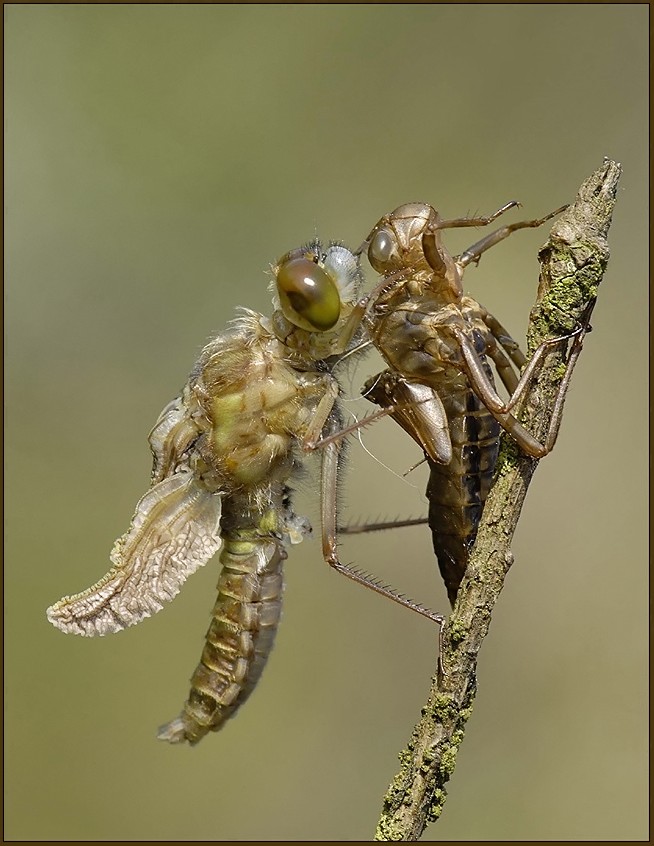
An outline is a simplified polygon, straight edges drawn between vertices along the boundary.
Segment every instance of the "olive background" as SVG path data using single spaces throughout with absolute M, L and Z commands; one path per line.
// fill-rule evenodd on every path
M 581 182 L 609 155 L 624 167 L 610 240 L 612 254 L 589 336 L 570 391 L 558 445 L 538 469 L 514 540 L 515 560 L 479 659 L 479 690 L 441 820 L 428 828 L 424 839 L 647 839 L 647 174 L 647 5 L 158 5 L 5 5 L 6 648 L 5 829 L 6 839 L 81 840 L 370 839 L 384 794 L 426 695 L 436 659 L 437 634 L 427 621 L 343 579 L 323 564 L 320 552 L 315 468 L 297 483 L 298 509 L 311 515 L 315 536 L 289 553 L 284 613 L 276 646 L 257 690 L 233 720 L 194 749 L 158 743 L 155 728 L 178 713 L 200 653 L 217 579 L 216 560 L 192 577 L 172 605 L 138 627 L 105 639 L 68 638 L 47 624 L 45 606 L 96 581 L 109 567 L 108 553 L 149 482 L 147 435 L 163 406 L 177 393 L 207 337 L 223 328 L 239 305 L 270 313 L 269 263 L 316 234 L 358 245 L 380 216 L 406 201 L 430 201 L 447 217 L 490 212 L 513 198 L 524 204 L 506 220 L 536 217 L 572 200 Z M 424 469 L 401 476 L 421 455 L 401 430 L 386 420 L 363 432 L 364 449 L 353 438 L 341 496 L 343 521 L 425 514 Z M 466 285 L 521 341 L 538 280 L 537 249 L 548 237 L 545 229 L 516 233 L 467 271 Z M 436 609 L 448 608 L 425 527 L 344 539 L 343 556 Z M 362 414 L 367 403 L 352 400 L 378 363 L 372 355 L 342 380 L 348 408 Z M 482 234 L 471 230 L 446 233 L 451 252 L 458 253 Z

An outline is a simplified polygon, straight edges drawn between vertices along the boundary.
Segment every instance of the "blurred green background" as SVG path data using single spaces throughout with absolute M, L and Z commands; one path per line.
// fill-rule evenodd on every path
M 123 532 L 149 477 L 148 431 L 164 404 L 177 393 L 204 342 L 243 305 L 269 312 L 268 262 L 315 234 L 357 245 L 380 216 L 404 201 L 426 200 L 450 217 L 491 210 L 516 197 L 525 207 L 510 219 L 538 216 L 572 199 L 580 183 L 610 155 L 625 167 L 610 239 L 612 256 L 554 454 L 541 462 L 514 542 L 515 561 L 481 655 L 477 698 L 442 819 L 426 831 L 425 839 L 647 839 L 647 137 L 647 5 L 239 5 L 5 5 L 6 247 L 6 839 L 81 840 L 368 839 L 373 834 L 381 800 L 429 687 L 437 636 L 427 622 L 335 575 L 322 562 L 316 537 L 290 553 L 284 615 L 275 650 L 256 693 L 224 730 L 191 750 L 155 742 L 155 728 L 179 712 L 200 652 L 217 578 L 215 562 L 193 577 L 173 605 L 138 628 L 99 641 L 64 636 L 47 624 L 44 608 L 62 595 L 83 589 L 106 572 L 112 540 Z M 380 465 L 353 441 L 342 506 L 345 519 L 425 513 L 422 471 L 398 478 L 420 455 L 400 430 L 387 420 L 363 434 Z M 542 230 L 517 233 L 466 274 L 467 287 L 521 340 L 537 282 L 536 252 L 547 236 Z M 435 608 L 448 608 L 426 531 L 418 528 L 345 541 L 343 555 Z M 299 484 L 299 506 L 317 520 L 315 473 Z M 343 386 L 350 397 L 378 364 L 372 357 Z M 453 231 L 446 242 L 456 253 L 480 235 Z

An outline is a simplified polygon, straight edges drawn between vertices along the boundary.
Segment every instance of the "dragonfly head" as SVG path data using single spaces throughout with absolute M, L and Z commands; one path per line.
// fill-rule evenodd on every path
M 341 319 L 349 314 L 350 308 L 356 299 L 361 276 L 358 260 L 350 250 L 339 244 L 330 244 L 326 249 L 317 239 L 305 246 L 289 251 L 272 267 L 274 278 L 275 305 L 287 320 L 293 326 L 311 333 L 325 333 L 338 328 Z

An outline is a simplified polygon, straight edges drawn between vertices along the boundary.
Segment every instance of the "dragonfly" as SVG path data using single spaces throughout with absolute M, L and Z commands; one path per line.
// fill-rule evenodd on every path
M 128 531 L 117 540 L 110 554 L 111 570 L 89 589 L 63 598 L 46 610 L 49 621 L 61 631 L 89 637 L 118 632 L 151 616 L 176 596 L 186 578 L 219 552 L 221 569 L 217 596 L 200 661 L 192 677 L 190 692 L 180 714 L 159 729 L 158 738 L 174 743 L 197 744 L 207 733 L 219 730 L 251 694 L 269 657 L 280 617 L 284 563 L 288 544 L 298 543 L 312 530 L 308 520 L 293 512 L 291 483 L 309 452 L 319 452 L 321 460 L 321 511 L 323 556 L 330 566 L 350 579 L 428 617 L 436 615 L 355 567 L 340 562 L 337 547 L 337 479 L 344 446 L 343 439 L 326 440 L 343 428 L 337 371 L 340 364 L 366 347 L 364 317 L 370 298 L 359 296 L 362 280 L 358 256 L 339 242 L 324 244 L 317 240 L 285 253 L 272 267 L 273 312 L 271 318 L 243 308 L 234 321 L 204 347 L 180 395 L 165 406 L 148 437 L 153 459 L 150 487 L 137 504 Z
M 515 222 L 493 231 L 456 256 L 452 256 L 442 242 L 442 230 L 457 227 L 486 226 L 519 203 L 511 200 L 491 215 L 445 219 L 428 203 L 407 203 L 381 218 L 356 253 L 367 252 L 369 263 L 383 277 L 373 293 L 365 321 L 370 339 L 389 367 L 365 383 L 362 394 L 383 409 L 378 415 L 389 414 L 423 449 L 430 471 L 427 493 L 429 504 L 427 521 L 420 519 L 357 526 L 344 530 L 352 533 L 429 522 L 434 549 L 450 602 L 453 607 L 466 569 L 497 463 L 500 431 L 506 430 L 526 454 L 540 459 L 553 449 L 559 431 L 564 396 L 585 335 L 590 329 L 587 319 L 570 334 L 541 342 L 528 363 L 519 346 L 497 319 L 476 300 L 463 294 L 463 273 L 471 263 L 478 263 L 481 255 L 519 229 L 538 227 L 565 210 L 565 205 L 542 218 Z M 513 413 L 550 352 L 571 341 L 550 427 L 542 442 L 533 436 Z M 497 392 L 490 361 L 510 396 L 505 402 Z

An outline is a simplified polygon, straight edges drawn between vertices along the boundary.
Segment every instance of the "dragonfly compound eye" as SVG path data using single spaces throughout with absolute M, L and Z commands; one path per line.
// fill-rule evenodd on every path
M 388 264 L 399 257 L 397 240 L 395 235 L 391 230 L 384 228 L 379 228 L 371 240 L 368 249 L 368 256 L 371 266 L 378 272 L 382 273 L 389 269 Z
M 287 319 L 295 325 L 308 331 L 327 331 L 337 323 L 341 313 L 341 302 L 338 287 L 325 270 L 309 257 L 303 256 L 290 259 L 281 263 L 277 272 L 276 280 L 282 312 Z

